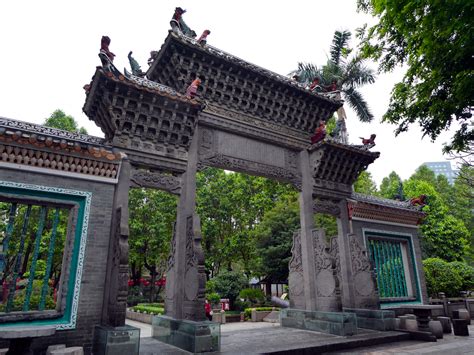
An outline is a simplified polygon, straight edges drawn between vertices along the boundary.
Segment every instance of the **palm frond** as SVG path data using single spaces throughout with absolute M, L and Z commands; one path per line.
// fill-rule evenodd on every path
M 355 111 L 360 121 L 365 122 L 371 122 L 374 118 L 369 108 L 367 103 L 362 96 L 362 94 L 352 87 L 350 87 L 342 91 L 344 98 Z
M 349 54 L 350 50 L 348 46 L 349 41 L 351 36 L 351 32 L 346 30 L 342 31 L 335 31 L 332 44 L 330 48 L 331 60 L 334 65 L 339 66 L 341 60 L 341 56 L 345 58 Z
M 317 67 L 317 66 L 311 63 L 307 63 L 299 62 L 298 64 L 298 68 L 289 73 L 288 75 L 292 77 L 296 74 L 298 78 L 298 82 L 304 84 L 310 84 L 316 77 L 320 78 L 321 76 L 320 70 Z
M 342 69 L 344 73 L 344 77 L 341 82 L 341 86 L 352 87 L 356 87 L 361 86 L 366 84 L 370 84 L 375 82 L 375 71 L 371 69 L 364 65 L 364 61 L 360 58 L 356 57 L 347 64 Z

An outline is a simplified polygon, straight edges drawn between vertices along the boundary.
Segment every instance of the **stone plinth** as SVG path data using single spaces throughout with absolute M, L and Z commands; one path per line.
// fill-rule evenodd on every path
M 93 353 L 96 355 L 104 355 L 108 354 L 121 355 L 138 355 L 140 342 L 140 330 L 141 329 L 126 325 L 118 327 L 100 326 L 96 326 L 94 330 L 94 336 Z
M 391 311 L 381 310 L 359 309 L 343 308 L 343 312 L 347 312 L 356 314 L 357 320 L 357 326 L 361 328 L 384 331 L 393 330 L 395 329 L 395 312 Z
M 280 312 L 280 322 L 282 327 L 294 328 L 314 331 L 343 336 L 345 336 L 357 334 L 357 321 L 355 313 L 333 312 L 326 312 L 308 311 L 293 309 L 282 309 Z
M 152 322 L 153 330 L 152 337 L 160 341 L 177 347 L 190 352 L 195 353 L 211 352 L 220 351 L 220 324 L 207 321 L 198 322 L 186 320 L 178 320 L 165 316 L 154 316 Z

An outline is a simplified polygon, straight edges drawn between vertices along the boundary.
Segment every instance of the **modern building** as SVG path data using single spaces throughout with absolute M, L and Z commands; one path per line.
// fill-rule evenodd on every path
M 447 161 L 443 162 L 426 162 L 424 163 L 428 168 L 434 172 L 436 176 L 440 175 L 440 174 L 445 176 L 450 184 L 454 184 L 454 181 L 458 173 L 458 170 L 453 170 L 451 167 L 451 163 Z

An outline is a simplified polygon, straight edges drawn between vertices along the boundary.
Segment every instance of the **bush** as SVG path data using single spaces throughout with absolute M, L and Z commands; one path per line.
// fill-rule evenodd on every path
M 216 292 L 224 298 L 228 298 L 230 301 L 231 307 L 239 294 L 241 289 L 248 285 L 248 281 L 246 277 L 242 273 L 233 271 L 226 271 L 219 274 L 219 275 L 212 279 Z
M 460 288 L 460 291 L 470 291 L 474 290 L 474 267 L 471 266 L 463 262 L 458 261 L 454 261 L 449 263 L 452 268 L 460 275 L 462 282 L 462 284 Z
M 449 297 L 454 297 L 459 296 L 459 293 L 463 284 L 463 281 L 456 268 L 449 263 L 439 258 L 430 258 L 423 261 L 423 264 L 428 292 L 429 295 L 436 297 L 439 292 L 444 292 Z
M 211 305 L 218 305 L 220 301 L 221 298 L 220 295 L 214 292 L 213 292 L 206 295 L 206 298 Z
M 137 305 L 133 307 L 132 308 L 133 311 L 144 312 L 158 314 L 164 314 L 164 305 L 161 303 L 154 303 L 146 304 L 148 303 L 143 303 Z
M 234 307 L 236 311 L 243 311 L 251 306 L 249 303 L 250 302 L 242 301 L 237 299 L 234 304 Z
M 248 301 L 253 305 L 255 305 L 264 302 L 265 298 L 265 295 L 261 289 L 255 288 L 246 288 L 241 291 L 240 290 L 239 297 L 244 299 Z

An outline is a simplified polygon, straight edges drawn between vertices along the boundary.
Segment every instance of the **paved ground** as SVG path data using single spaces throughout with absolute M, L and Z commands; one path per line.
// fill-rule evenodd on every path
M 253 322 L 241 322 L 221 325 L 221 354 L 253 354 L 269 352 L 283 352 L 305 347 L 330 346 L 335 343 L 345 343 L 363 341 L 369 338 L 373 339 L 387 335 L 387 332 L 375 332 L 367 331 L 352 337 L 342 337 L 320 333 L 280 327 L 278 323 Z M 457 337 L 453 335 L 445 335 L 444 339 L 437 342 L 401 341 L 380 345 L 340 351 L 329 354 L 417 354 L 424 353 L 448 355 L 455 354 L 474 354 L 474 325 L 471 325 L 469 337 Z M 127 324 L 141 328 L 141 338 L 140 354 L 191 354 L 178 348 L 157 341 L 150 337 L 152 329 L 150 325 L 127 320 Z M 389 332 L 395 334 L 400 334 L 396 332 Z M 306 353 L 314 353 L 312 350 Z
M 327 354 L 363 354 L 370 355 L 375 354 L 379 355 L 392 354 L 425 354 L 446 355 L 469 354 L 474 354 L 474 324 L 469 326 L 469 337 L 464 337 L 444 334 L 444 338 L 440 339 L 436 342 L 404 341 L 387 344 L 382 345 L 337 352 L 332 352 Z

